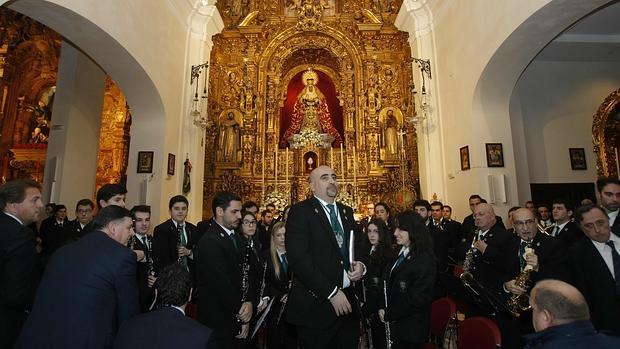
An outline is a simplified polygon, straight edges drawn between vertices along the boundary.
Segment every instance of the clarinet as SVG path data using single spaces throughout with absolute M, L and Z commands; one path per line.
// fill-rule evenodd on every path
M 147 245 L 147 250 L 145 252 L 146 258 L 147 272 L 148 276 L 152 276 L 154 277 L 156 275 L 154 267 L 154 262 L 152 252 L 152 240 L 150 236 L 147 236 L 148 246 Z
M 182 244 L 182 238 L 183 230 L 181 229 L 177 229 L 177 251 L 179 247 L 183 247 Z M 183 264 L 183 258 L 182 256 L 178 256 L 177 263 L 182 264 Z
M 262 300 L 263 297 L 266 284 L 265 280 L 266 276 L 267 262 L 264 262 L 262 279 L 261 284 L 261 286 L 259 300 Z
M 249 282 L 250 260 L 250 256 L 252 249 L 249 240 L 246 244 L 244 259 L 242 266 L 242 271 L 241 294 L 242 292 L 241 302 L 242 304 L 247 301 L 247 298 L 249 290 Z M 240 328 L 243 323 L 237 313 L 237 323 Z M 241 327 L 238 332 L 241 333 Z
M 389 321 L 384 321 L 385 323 L 386 344 L 386 349 L 391 349 L 392 342 L 391 337 L 391 333 Z M 387 309 L 388 304 L 387 291 L 387 284 L 385 280 L 384 281 L 384 288 L 383 286 L 385 304 Z

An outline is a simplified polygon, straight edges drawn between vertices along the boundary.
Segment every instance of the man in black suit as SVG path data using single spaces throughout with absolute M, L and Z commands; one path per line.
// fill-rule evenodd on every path
M 235 231 L 241 219 L 241 200 L 238 195 L 228 192 L 219 192 L 214 197 L 212 203 L 214 222 L 200 240 L 195 248 L 196 264 L 196 273 L 198 293 L 198 320 L 205 325 L 213 330 L 209 343 L 210 348 L 233 348 L 238 344 L 236 339 L 246 338 L 249 332 L 249 324 L 253 311 L 253 306 L 250 300 L 254 298 L 255 291 L 251 287 L 252 283 L 246 283 L 247 287 L 242 291 L 242 265 L 243 261 L 240 251 L 242 244 L 239 236 Z
M 169 212 L 171 218 L 155 227 L 153 237 L 153 256 L 155 264 L 155 269 L 157 272 L 168 265 L 178 262 L 186 267 L 193 276 L 194 272 L 194 257 L 192 251 L 197 242 L 196 235 L 197 229 L 195 225 L 185 221 L 188 210 L 188 199 L 181 195 L 176 195 L 169 200 Z
M 481 228 L 476 225 L 475 216 L 476 207 L 481 204 L 487 204 L 487 201 L 476 194 L 470 196 L 469 201 L 469 206 L 472 212 L 472 214 L 468 216 L 463 220 L 462 227 L 462 237 L 460 243 L 456 247 L 455 254 L 459 260 L 463 260 L 467 251 L 470 247 L 469 243 L 473 240 L 475 233 Z M 500 216 L 495 216 L 494 224 L 495 224 L 504 231 L 505 227 Z
M 319 166 L 310 174 L 310 187 L 314 196 L 292 206 L 286 225 L 286 247 L 289 265 L 293 275 L 292 287 L 288 300 L 287 320 L 297 326 L 301 348 L 357 348 L 360 313 L 355 306 L 353 283 L 361 279 L 366 268 L 360 261 L 350 260 L 349 245 L 349 237 L 355 229 L 356 225 L 351 208 L 335 202 L 338 189 L 336 175 L 332 169 L 326 166 Z
M 573 211 L 573 207 L 569 200 L 561 198 L 553 200 L 552 213 L 555 223 L 555 227 L 550 231 L 550 235 L 562 241 L 566 247 L 570 247 L 575 242 L 584 236 L 584 235 L 579 228 L 572 220 Z
M 268 249 L 270 244 L 270 227 L 273 221 L 273 212 L 267 209 L 262 211 L 261 215 L 261 219 L 257 226 L 257 230 L 258 240 L 261 246 L 261 249 L 264 250 Z
M 138 261 L 136 273 L 139 293 L 140 312 L 148 312 L 152 303 L 154 298 L 153 285 L 155 281 L 155 274 L 153 257 L 152 252 L 152 240 L 148 233 L 150 227 L 151 207 L 146 205 L 136 205 L 131 210 L 134 221 L 135 234 L 132 238 L 132 243 L 128 244 L 136 251 L 141 251 L 144 257 Z
M 76 219 L 68 223 L 63 232 L 64 238 L 64 243 L 72 242 L 77 240 L 84 236 L 87 231 L 93 231 L 92 223 L 93 219 L 94 203 L 89 199 L 80 199 L 76 205 Z
M 612 234 L 607 213 L 600 207 L 593 205 L 579 207 L 575 213 L 575 220 L 588 239 L 580 239 L 573 245 L 569 252 L 573 283 L 579 289 L 586 299 L 591 313 L 591 320 L 597 330 L 610 332 L 615 335 L 620 335 L 620 237 Z
M 535 216 L 531 211 L 525 208 L 520 208 L 513 213 L 513 225 L 516 235 L 510 240 L 506 256 L 507 262 L 507 270 L 504 280 L 504 289 L 506 299 L 528 293 L 530 287 L 540 280 L 551 278 L 564 280 L 568 279 L 566 250 L 560 241 L 544 233 L 538 231 Z M 507 348 L 521 348 L 520 336 L 529 333 L 533 332 L 530 312 L 523 312 L 513 309 L 523 314 L 517 319 L 511 319 L 510 325 L 502 328 L 503 346 Z M 516 280 L 525 269 L 529 270 L 529 281 L 525 286 L 517 284 Z M 527 305 L 527 298 L 525 304 Z
M 190 298 L 192 289 L 192 282 L 190 274 L 179 264 L 171 264 L 161 271 L 155 285 L 158 301 L 160 308 L 149 313 L 139 315 L 126 322 L 120 329 L 115 341 L 114 349 L 128 349 L 143 348 L 156 349 L 181 348 L 185 349 L 206 348 L 211 333 L 210 329 L 195 321 L 185 316 L 185 309 Z
M 62 247 L 51 258 L 37 292 L 33 308 L 17 342 L 17 348 L 108 348 L 112 346 L 115 334 L 122 323 L 138 313 L 138 294 L 136 284 L 136 261 L 135 254 L 125 246 L 133 231 L 133 224 L 130 212 L 124 208 L 110 205 L 99 212 L 94 222 L 95 230 L 76 242 Z
M 442 204 L 438 202 L 434 202 L 436 210 L 439 214 L 439 218 L 437 222 L 431 216 L 432 205 L 426 200 L 418 199 L 413 204 L 414 211 L 420 215 L 428 229 L 432 239 L 434 251 L 437 263 L 437 267 L 436 269 L 438 273 L 445 273 L 447 268 L 450 242 L 450 237 L 448 232 L 443 229 L 445 229 L 442 222 L 441 208 Z
M 30 223 L 36 222 L 43 208 L 43 204 L 41 200 L 40 184 L 31 180 L 17 179 L 0 186 L 0 237 L 0 348 L 12 348 L 15 341 L 27 316 L 27 312 L 31 307 L 38 278 L 39 270 L 35 239 L 33 231 L 27 227 Z
M 615 177 L 602 177 L 597 180 L 596 184 L 599 195 L 600 204 L 607 213 L 612 231 L 616 236 L 620 236 L 620 219 L 615 219 L 617 218 L 620 206 L 620 180 Z
M 66 206 L 62 204 L 56 204 L 54 210 L 54 214 L 42 221 L 39 231 L 39 236 L 42 242 L 42 252 L 46 257 L 46 259 L 61 246 L 64 241 L 64 234 L 63 232 L 68 223 Z

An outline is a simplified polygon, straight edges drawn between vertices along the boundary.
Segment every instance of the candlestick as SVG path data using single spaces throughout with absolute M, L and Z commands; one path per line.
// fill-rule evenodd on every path
M 341 146 L 340 153 L 340 168 L 342 175 L 343 185 L 345 182 L 345 177 L 344 160 L 344 148 L 345 147 Z
M 265 159 L 265 144 L 263 144 L 262 147 L 262 191 L 262 195 L 261 200 L 264 200 L 265 196 L 265 187 L 266 189 L 265 180 L 265 164 L 266 166 Z
M 286 184 L 288 184 L 289 178 L 289 147 L 287 147 L 285 152 L 285 156 L 286 174 Z
M 355 195 L 356 201 L 358 196 L 357 176 L 357 163 L 356 150 L 356 146 L 353 146 L 353 173 L 354 181 Z
M 330 165 L 332 168 L 332 169 L 334 168 L 333 155 L 333 146 L 331 146 L 330 149 Z
M 277 186 L 278 170 L 278 152 L 277 145 L 276 143 L 275 150 L 275 156 L 274 175 L 274 184 L 275 182 L 274 190 L 278 191 L 277 190 Z

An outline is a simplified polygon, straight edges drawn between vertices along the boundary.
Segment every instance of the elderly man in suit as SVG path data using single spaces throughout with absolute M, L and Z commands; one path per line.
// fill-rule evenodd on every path
M 576 242 L 569 251 L 569 255 L 574 285 L 581 291 L 589 305 L 591 316 L 591 320 L 597 330 L 610 332 L 616 335 L 620 335 L 620 237 L 612 233 L 607 213 L 600 207 L 591 205 L 581 207 L 575 211 L 576 222 L 587 237 Z
M 353 260 L 349 254 L 349 233 L 357 228 L 351 208 L 335 201 L 338 189 L 336 175 L 332 169 L 326 166 L 319 166 L 310 174 L 310 186 L 313 193 L 312 197 L 292 206 L 286 225 L 286 247 L 290 267 L 293 275 L 292 286 L 288 301 L 287 320 L 297 326 L 301 348 L 357 348 L 360 315 L 355 302 L 353 283 L 361 279 L 366 268 L 361 262 Z
M 207 348 L 208 340 L 211 334 L 211 330 L 199 323 L 185 316 L 185 309 L 191 295 L 192 287 L 192 281 L 189 273 L 180 264 L 171 264 L 162 270 L 155 284 L 155 291 L 157 296 L 159 308 L 149 313 L 139 315 L 126 322 L 120 329 L 115 341 L 114 349 L 132 349 L 139 348 L 160 349 L 177 348 L 190 349 Z
M 95 230 L 76 242 L 62 247 L 51 258 L 37 292 L 32 312 L 25 324 L 15 348 L 111 348 L 119 325 L 138 313 L 138 293 L 136 283 L 136 258 L 134 253 L 124 245 L 133 233 L 133 224 L 130 212 L 125 208 L 113 205 L 104 208 L 99 212 L 94 222 Z
M 37 221 L 43 207 L 39 183 L 29 180 L 19 179 L 6 183 L 0 187 L 0 237 L 0 348 L 11 348 L 18 335 L 26 317 L 26 311 L 29 310 L 34 296 L 38 274 L 38 263 L 34 233 L 27 225 Z
M 219 192 L 214 197 L 212 203 L 214 222 L 203 235 L 195 248 L 196 260 L 196 271 L 198 294 L 198 320 L 205 325 L 213 330 L 209 343 L 209 348 L 233 348 L 240 345 L 238 339 L 247 338 L 249 331 L 249 322 L 253 313 L 253 303 L 249 300 L 254 299 L 254 291 L 251 287 L 252 283 L 248 283 L 246 289 L 242 290 L 242 271 L 243 257 L 241 256 L 242 242 L 235 230 L 239 225 L 241 218 L 241 210 L 242 204 L 239 196 L 229 192 Z

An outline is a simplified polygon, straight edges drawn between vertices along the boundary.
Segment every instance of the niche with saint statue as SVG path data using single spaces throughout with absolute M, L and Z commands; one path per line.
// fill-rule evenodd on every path
M 221 168 L 230 168 L 234 169 L 239 167 L 242 159 L 241 134 L 243 119 L 241 112 L 235 109 L 224 110 L 218 117 L 217 130 L 217 140 L 216 161 Z
M 397 167 L 401 165 L 401 160 L 405 157 L 403 144 L 405 144 L 405 133 L 403 129 L 403 116 L 402 112 L 399 108 L 391 107 L 386 107 L 379 112 L 379 121 L 381 133 L 380 138 L 380 159 L 385 167 Z

